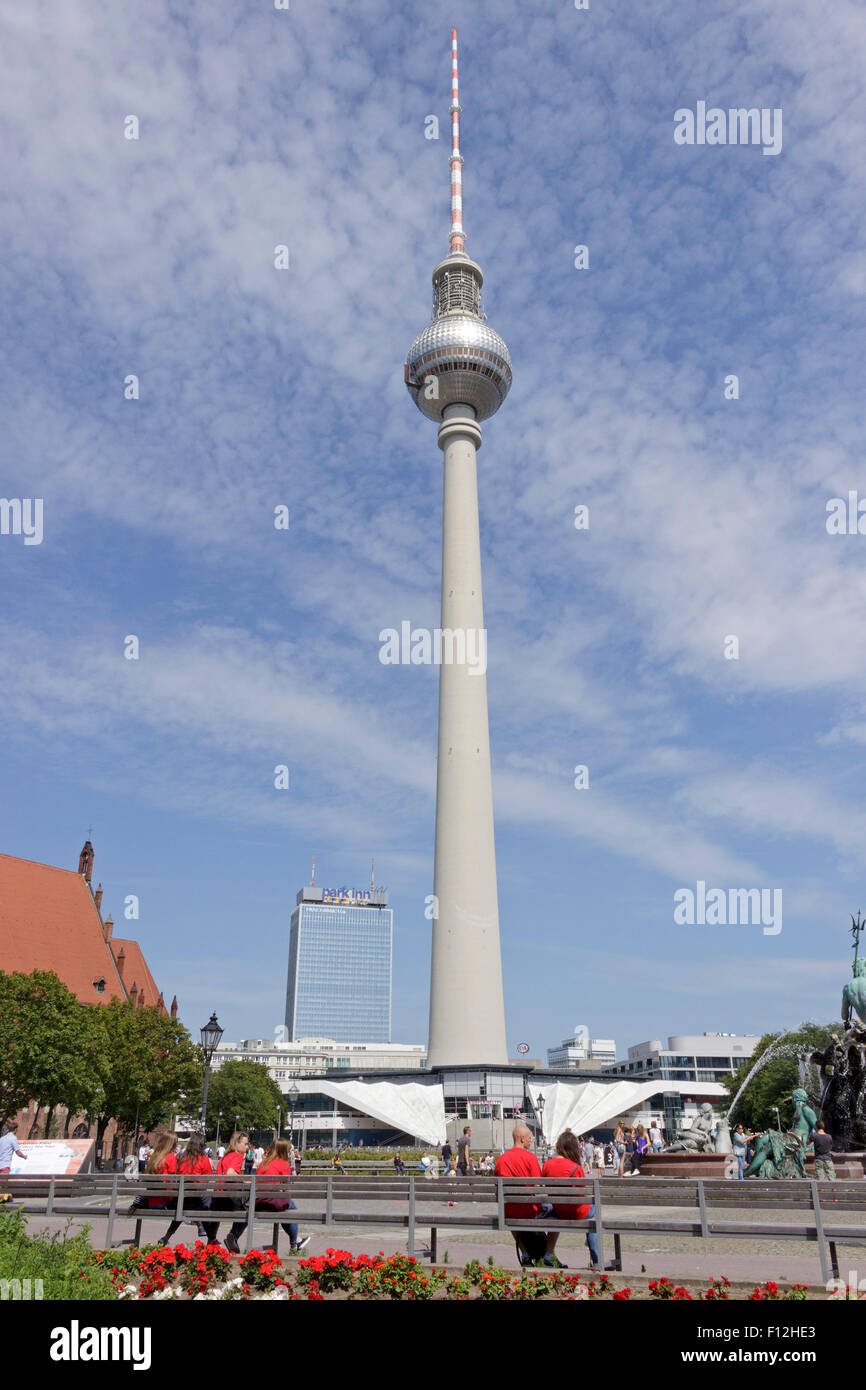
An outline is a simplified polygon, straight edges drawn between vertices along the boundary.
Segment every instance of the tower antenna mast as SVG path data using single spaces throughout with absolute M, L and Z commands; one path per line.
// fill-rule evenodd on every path
M 463 159 L 460 153 L 459 140 L 459 117 L 461 109 L 459 101 L 458 56 L 457 29 L 451 29 L 452 49 L 452 99 L 450 108 L 451 116 L 452 149 L 450 162 L 451 170 L 451 212 L 450 251 L 452 255 L 465 253 L 463 221 L 462 186 L 462 169 Z

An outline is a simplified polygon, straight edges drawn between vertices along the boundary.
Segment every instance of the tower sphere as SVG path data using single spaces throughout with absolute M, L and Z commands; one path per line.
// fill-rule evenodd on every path
M 464 254 L 451 255 L 433 271 L 433 320 L 414 340 L 408 352 L 404 373 L 407 386 L 419 410 L 431 420 L 441 421 L 447 405 L 462 404 L 472 407 L 478 421 L 489 418 L 499 409 L 511 386 L 512 374 L 509 351 L 502 337 L 484 321 L 481 311 L 480 293 L 483 277 L 481 269 Z

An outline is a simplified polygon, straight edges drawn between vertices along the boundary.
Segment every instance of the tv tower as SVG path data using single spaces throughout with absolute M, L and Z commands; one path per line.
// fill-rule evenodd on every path
M 439 423 L 438 442 L 444 456 L 441 626 L 443 633 L 440 672 L 434 886 L 439 915 L 433 920 L 428 1066 L 508 1063 L 501 964 L 485 661 L 471 666 L 465 658 L 469 651 L 487 650 L 483 614 L 476 458 L 482 439 L 480 422 L 492 416 L 504 401 L 513 379 L 506 342 L 486 323 L 481 307 L 482 270 L 465 252 L 462 207 L 462 157 L 460 153 L 457 31 L 452 29 L 452 126 L 450 254 L 433 271 L 433 318 L 409 349 L 403 375 L 414 402 L 426 417 Z

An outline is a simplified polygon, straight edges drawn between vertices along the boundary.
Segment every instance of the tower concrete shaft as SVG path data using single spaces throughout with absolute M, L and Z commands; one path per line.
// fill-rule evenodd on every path
M 476 460 L 482 434 L 471 407 L 454 404 L 446 407 L 438 438 L 444 460 L 441 626 L 443 633 L 443 658 L 440 671 L 434 889 L 438 912 L 433 925 L 428 1066 L 507 1063 L 500 947 L 486 677 L 486 633 L 484 628 Z M 477 659 L 447 661 L 449 633 L 453 634 L 453 654 Z
M 507 1059 L 499 931 L 486 679 L 487 642 L 483 614 L 476 458 L 482 440 L 480 422 L 493 416 L 507 397 L 513 375 L 507 344 L 487 322 L 481 307 L 482 269 L 465 252 L 460 142 L 457 32 L 452 30 L 452 80 L 451 223 L 448 256 L 433 271 L 433 318 L 410 346 L 403 372 L 408 391 L 423 416 L 439 424 L 438 441 L 444 455 L 441 641 L 434 888 L 437 910 L 433 926 L 428 1066 L 504 1065 Z

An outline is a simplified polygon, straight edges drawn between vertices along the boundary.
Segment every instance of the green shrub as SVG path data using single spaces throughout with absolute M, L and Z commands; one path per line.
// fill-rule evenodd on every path
M 0 1280 L 30 1281 L 30 1298 L 40 1297 L 46 1301 L 85 1300 L 110 1300 L 116 1297 L 108 1273 L 92 1263 L 92 1253 L 88 1238 L 89 1227 L 70 1234 L 70 1224 L 61 1232 L 42 1232 L 30 1236 L 23 1214 L 17 1210 L 0 1210 Z M 9 1297 L 17 1296 L 10 1291 Z

